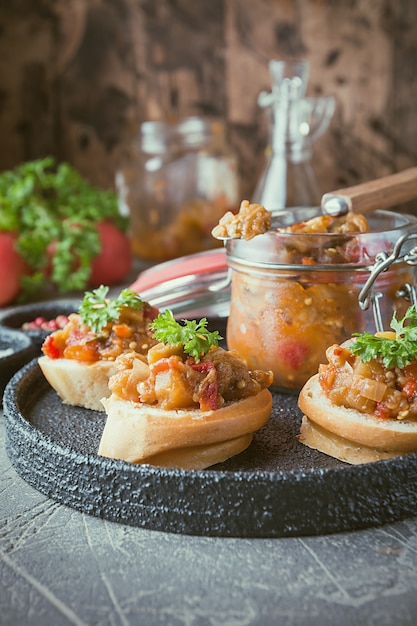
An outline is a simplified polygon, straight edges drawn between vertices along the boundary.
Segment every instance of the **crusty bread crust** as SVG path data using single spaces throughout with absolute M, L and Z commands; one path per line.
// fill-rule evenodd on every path
M 230 458 L 244 451 L 251 444 L 253 437 L 253 433 L 227 441 L 205 445 L 193 446 L 166 451 L 141 460 L 140 463 L 169 468 L 178 468 L 190 470 L 200 470 L 225 461 Z
M 354 464 L 359 463 L 364 463 L 417 451 L 417 422 L 410 420 L 384 420 L 368 414 L 361 413 L 353 409 L 334 405 L 325 394 L 320 386 L 318 373 L 304 385 L 299 395 L 298 404 L 305 416 L 303 420 L 299 437 L 300 441 L 311 448 L 315 448 L 329 455 Z
M 70 359 L 51 359 L 45 355 L 38 358 L 39 365 L 45 377 L 58 394 L 64 404 L 79 406 L 89 409 L 104 411 L 101 399 L 110 395 L 108 384 L 109 379 L 117 370 L 114 361 L 99 361 L 89 364 Z
M 179 467 L 201 469 L 222 461 L 240 452 L 250 444 L 253 433 L 259 429 L 268 421 L 272 406 L 272 397 L 269 389 L 264 389 L 258 394 L 230 404 L 213 411 L 188 410 L 166 411 L 147 405 L 122 400 L 114 395 L 102 401 L 107 414 L 106 423 L 99 446 L 98 454 L 135 463 L 151 463 Z
M 359 464 L 373 462 L 379 460 L 391 458 L 405 453 L 397 451 L 384 451 L 364 446 L 348 440 L 323 429 L 305 416 L 304 415 L 302 422 L 298 438 L 304 445 L 345 462 L 352 464 Z

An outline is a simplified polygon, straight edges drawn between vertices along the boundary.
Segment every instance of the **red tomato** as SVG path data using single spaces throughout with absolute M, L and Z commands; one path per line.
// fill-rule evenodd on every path
M 99 255 L 92 261 L 92 271 L 89 280 L 89 286 L 95 287 L 101 284 L 108 285 L 116 284 L 124 279 L 132 267 L 132 256 L 129 238 L 116 225 L 109 221 L 104 221 L 98 224 L 98 230 L 100 234 L 102 249 Z
M 27 265 L 15 249 L 16 235 L 10 232 L 0 232 L 0 306 L 4 306 L 10 303 L 17 297 L 20 292 L 20 277 L 28 271 Z

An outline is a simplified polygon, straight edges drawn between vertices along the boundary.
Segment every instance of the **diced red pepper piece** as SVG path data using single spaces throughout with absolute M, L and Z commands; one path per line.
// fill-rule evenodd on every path
M 53 335 L 48 335 L 45 339 L 42 346 L 42 350 L 44 354 L 48 357 L 52 359 L 57 359 L 62 357 L 63 355 L 62 347 L 58 345 Z
M 84 362 L 94 362 L 99 360 L 99 355 L 96 346 L 95 342 L 91 342 L 82 345 L 78 344 L 71 345 L 67 345 L 65 349 L 63 354 L 64 358 L 71 359 Z
M 378 402 L 375 407 L 375 411 L 374 412 L 375 416 L 381 419 L 388 419 L 390 415 L 390 412 L 388 408 L 384 402 Z
M 305 361 L 309 351 L 308 345 L 296 339 L 290 338 L 286 338 L 278 342 L 278 348 L 276 353 L 278 361 L 283 363 L 287 367 L 293 370 L 298 370 Z
M 123 338 L 127 338 L 131 336 L 132 332 L 131 328 L 126 324 L 121 323 L 123 324 L 114 324 L 113 326 L 113 330 L 117 337 Z
M 202 373 L 208 373 L 214 372 L 213 379 L 204 386 L 202 394 L 199 401 L 201 410 L 216 410 L 219 406 L 217 370 L 211 361 L 204 361 L 206 362 L 196 363 L 192 365 L 193 369 Z
M 176 370 L 180 369 L 180 364 L 183 364 L 176 358 L 168 357 L 164 357 L 151 364 L 150 368 L 153 374 L 157 375 L 157 374 L 165 371 L 171 369 L 176 369 Z
M 412 397 L 416 392 L 417 390 L 417 363 L 412 363 L 404 368 L 403 372 L 406 377 L 406 382 L 403 387 L 403 392 L 406 396 L 408 398 Z

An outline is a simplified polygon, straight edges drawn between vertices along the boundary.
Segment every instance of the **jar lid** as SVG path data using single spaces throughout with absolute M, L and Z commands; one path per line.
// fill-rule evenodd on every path
M 161 310 L 170 309 L 177 318 L 182 317 L 192 319 L 204 317 L 211 318 L 225 318 L 229 316 L 230 302 L 230 288 L 228 267 L 225 248 L 191 254 L 158 264 L 141 272 L 130 288 L 148 302 Z

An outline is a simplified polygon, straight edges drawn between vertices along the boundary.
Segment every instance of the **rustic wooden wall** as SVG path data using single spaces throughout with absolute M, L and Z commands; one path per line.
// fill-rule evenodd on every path
M 314 162 L 323 190 L 329 190 L 406 168 L 417 163 L 417 2 L 410 0 L 38 0 L 10 0 L 0 5 L 0 171 L 23 161 L 49 154 L 70 162 L 94 183 L 107 187 L 111 186 L 125 129 L 133 122 L 199 113 L 220 115 L 226 120 L 231 142 L 239 155 L 243 197 L 250 196 L 263 165 L 266 130 L 264 115 L 256 102 L 260 91 L 269 88 L 268 60 L 300 55 L 311 61 L 309 95 L 335 95 L 337 109 L 328 132 L 315 144 Z

